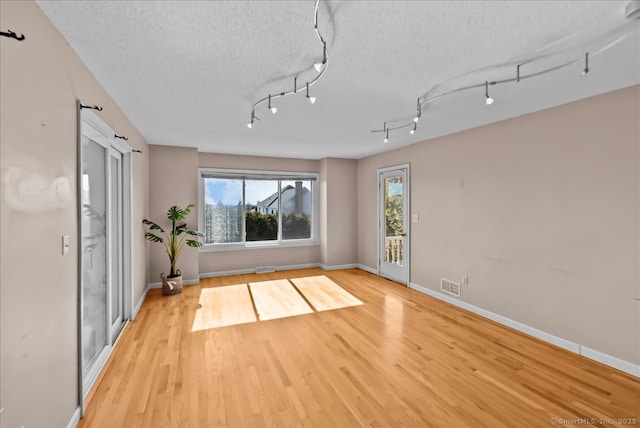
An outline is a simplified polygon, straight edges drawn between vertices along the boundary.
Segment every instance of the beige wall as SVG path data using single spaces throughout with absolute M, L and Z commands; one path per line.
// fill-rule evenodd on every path
M 321 160 L 324 191 L 322 193 L 323 202 L 321 207 L 324 211 L 322 226 L 323 231 L 321 244 L 322 250 L 322 264 L 326 266 L 337 266 L 357 263 L 357 187 L 356 183 L 357 177 L 357 160 L 329 158 Z
M 198 151 L 194 148 L 149 145 L 149 161 L 151 166 L 149 172 L 149 219 L 157 223 L 166 230 L 170 230 L 171 224 L 167 217 L 167 212 L 169 208 L 176 205 L 183 208 L 192 203 L 197 205 L 185 220 L 189 229 L 197 230 L 198 226 L 197 203 L 197 183 Z M 162 244 L 156 243 L 150 243 L 149 253 L 150 259 L 150 282 L 161 282 L 160 273 L 170 274 L 170 262 Z M 198 281 L 198 250 L 185 246 L 175 266 L 183 272 L 183 281 Z
M 639 277 L 639 202 L 640 86 L 636 86 L 363 159 L 358 162 L 358 262 L 376 268 L 376 215 L 369 215 L 376 209 L 376 168 L 411 162 L 411 212 L 420 216 L 420 222 L 412 225 L 411 282 L 438 291 L 440 276 L 459 282 L 464 274 L 469 276 L 471 285 L 463 286 L 461 300 L 560 337 L 636 364 L 640 364 L 638 291 Z
M 185 204 L 191 202 L 199 203 L 197 196 L 199 167 L 280 171 L 311 172 L 319 172 L 319 161 L 294 159 L 228 155 L 223 154 L 199 153 L 194 149 L 159 146 L 151 146 L 150 174 L 151 210 L 154 216 L 162 216 L 166 209 L 167 202 L 174 200 L 174 195 L 181 194 Z M 254 268 L 258 266 L 270 266 L 283 267 L 295 265 L 315 264 L 320 262 L 320 246 L 274 249 L 262 249 L 221 252 L 203 252 L 198 254 L 197 250 L 188 249 L 188 254 L 181 255 L 180 266 L 188 265 L 189 277 L 185 275 L 185 279 L 194 279 L 200 274 L 209 274 Z M 166 269 L 166 255 L 159 248 L 150 250 L 152 271 L 151 282 L 157 282 L 154 271 L 158 269 Z M 166 172 L 170 162 L 180 165 L 181 176 L 175 182 L 173 177 Z M 190 216 L 189 225 L 197 229 L 197 212 Z
M 153 216 L 162 216 L 175 194 L 181 194 L 185 204 L 197 200 L 197 167 L 277 171 L 309 172 L 320 173 L 320 245 L 305 247 L 296 247 L 276 249 L 257 249 L 223 252 L 201 252 L 197 257 L 197 264 L 193 265 L 195 250 L 189 249 L 190 253 L 181 257 L 180 266 L 188 266 L 190 275 L 184 279 L 197 278 L 197 274 L 205 275 L 231 271 L 252 269 L 261 266 L 273 266 L 277 268 L 321 263 L 328 266 L 357 263 L 356 194 L 356 161 L 340 159 L 309 160 L 231 155 L 208 153 L 198 153 L 193 149 L 184 149 L 175 147 L 151 146 L 150 177 L 151 211 Z M 151 281 L 155 283 L 154 272 L 166 265 L 166 257 L 160 248 L 152 248 L 150 252 L 152 270 Z M 171 163 L 180 166 L 181 177 L 175 178 L 167 173 Z M 193 216 L 188 225 L 196 227 L 197 216 Z
M 0 41 L 0 153 L 2 180 L 1 210 L 0 311 L 1 401 L 0 426 L 63 427 L 69 422 L 78 404 L 77 371 L 77 319 L 78 277 L 76 174 L 77 124 L 76 99 L 105 108 L 97 114 L 113 128 L 129 138 L 129 144 L 144 152 L 133 157 L 134 277 L 134 303 L 140 299 L 148 282 L 146 272 L 146 249 L 141 222 L 147 211 L 148 165 L 146 143 L 76 55 L 35 3 L 2 1 L 0 5 L 0 28 L 26 34 L 26 40 L 22 42 L 2 37 Z M 16 167 L 28 175 L 37 174 L 48 184 L 57 177 L 67 177 L 71 186 L 70 200 L 60 207 L 45 211 L 17 209 L 8 200 L 12 185 L 6 173 Z M 69 234 L 72 249 L 64 257 L 61 253 L 61 236 Z

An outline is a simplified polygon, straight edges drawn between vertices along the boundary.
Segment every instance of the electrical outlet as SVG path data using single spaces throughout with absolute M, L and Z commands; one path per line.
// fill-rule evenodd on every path
M 466 275 L 462 277 L 462 281 L 463 285 L 469 285 L 469 277 Z

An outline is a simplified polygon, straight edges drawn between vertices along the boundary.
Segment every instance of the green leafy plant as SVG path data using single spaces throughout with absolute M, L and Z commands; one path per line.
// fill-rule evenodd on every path
M 147 219 L 143 219 L 143 224 L 147 225 L 150 229 L 145 234 L 145 238 L 152 242 L 162 243 L 169 258 L 171 266 L 169 277 L 176 277 L 176 263 L 185 244 L 190 247 L 198 248 L 204 245 L 197 239 L 205 235 L 198 231 L 188 230 L 186 223 L 178 224 L 181 221 L 190 213 L 195 204 L 190 204 L 183 209 L 173 205 L 167 212 L 167 217 L 171 222 L 171 230 L 167 232 L 160 226 L 156 223 Z M 190 237 L 196 237 L 192 240 Z M 161 235 L 156 234 L 158 231 Z

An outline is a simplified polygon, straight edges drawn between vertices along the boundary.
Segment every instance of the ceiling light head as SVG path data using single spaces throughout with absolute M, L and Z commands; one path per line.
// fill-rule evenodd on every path
M 325 65 L 327 61 L 327 54 L 326 41 L 323 41 L 323 57 L 322 61 L 314 64 L 314 67 L 317 72 L 321 72 Z
M 490 105 L 494 103 L 494 99 L 489 96 L 488 89 L 489 83 L 487 80 L 485 83 L 485 97 L 486 97 L 485 101 L 486 105 Z
M 384 140 L 383 141 L 384 143 L 388 143 L 389 137 L 389 130 L 387 127 L 386 131 L 386 135 Z
M 417 129 L 417 123 L 414 123 L 414 124 L 413 128 L 409 131 L 411 135 L 414 135 Z
M 277 113 L 277 109 L 274 105 L 272 108 L 271 101 L 271 96 L 269 93 L 268 100 L 268 105 L 269 111 L 270 109 L 272 113 L 275 114 Z
M 306 97 L 312 105 L 313 104 L 316 102 L 316 97 L 313 97 L 309 95 L 309 84 L 307 81 L 306 86 Z
M 251 129 L 253 125 L 253 121 L 252 121 L 248 123 L 247 122 L 247 126 L 250 130 Z
M 589 57 L 588 51 L 586 54 L 585 52 L 585 66 L 582 72 L 581 73 L 581 77 L 586 77 L 589 71 L 589 65 L 588 61 Z
M 418 123 L 420 118 L 420 117 L 418 114 L 417 116 L 413 118 L 413 122 Z

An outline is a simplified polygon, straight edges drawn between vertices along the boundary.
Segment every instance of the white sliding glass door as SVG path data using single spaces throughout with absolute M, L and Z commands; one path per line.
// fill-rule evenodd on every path
M 79 178 L 78 196 L 79 200 L 80 298 L 79 323 L 79 342 L 81 403 L 99 375 L 126 320 L 132 314 L 127 308 L 130 303 L 131 285 L 130 236 L 130 212 L 131 208 L 130 193 L 130 147 L 115 140 L 113 131 L 94 113 L 81 110 L 80 119 Z

